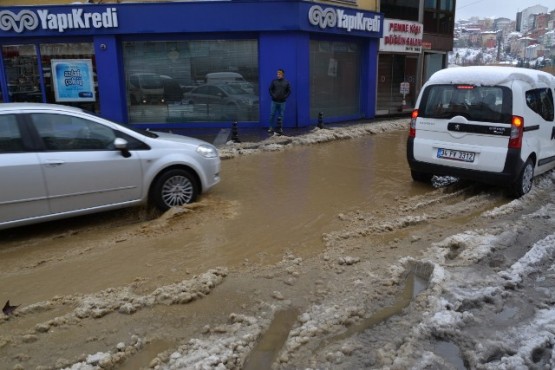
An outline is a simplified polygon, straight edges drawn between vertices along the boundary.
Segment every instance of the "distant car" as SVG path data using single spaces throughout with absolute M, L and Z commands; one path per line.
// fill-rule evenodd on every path
M 134 105 L 137 104 L 160 104 L 165 103 L 164 90 L 164 86 L 163 81 L 159 74 L 147 72 L 140 72 L 136 73 L 132 73 L 129 77 L 128 82 L 128 88 L 130 99 L 130 103 Z
M 246 91 L 251 94 L 256 94 L 256 89 L 254 85 L 247 81 L 245 79 L 241 74 L 234 72 L 215 72 L 206 74 L 206 84 L 228 84 L 230 83 L 240 87 Z
M 201 140 L 174 134 L 136 130 L 96 116 L 78 108 L 58 105 L 37 103 L 0 103 L 0 176 L 2 184 L 0 195 L 0 229 L 143 204 L 150 204 L 163 211 L 175 206 L 180 206 L 195 201 L 198 195 L 210 189 L 220 181 L 220 160 L 217 148 Z
M 475 66 L 445 69 L 434 73 L 422 88 L 412 115 L 407 146 L 407 156 L 412 178 L 416 181 L 430 181 L 433 175 L 458 177 L 508 187 L 515 197 L 519 197 L 529 192 L 533 184 L 533 177 L 555 168 L 555 126 L 554 101 L 555 77 L 545 72 L 523 68 L 491 66 Z
M 243 89 L 239 83 L 222 83 L 220 84 L 208 84 L 199 86 L 184 94 L 184 99 L 187 103 L 196 105 L 200 104 L 205 105 L 207 110 L 215 111 L 225 118 L 230 118 L 246 119 L 253 118 L 258 112 L 259 97 Z

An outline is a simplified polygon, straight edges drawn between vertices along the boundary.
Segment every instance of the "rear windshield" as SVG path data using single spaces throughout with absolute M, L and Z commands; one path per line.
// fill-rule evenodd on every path
M 419 116 L 427 118 L 451 118 L 458 115 L 464 116 L 469 120 L 477 121 L 503 123 L 511 124 L 511 118 L 512 97 L 510 88 L 496 86 L 451 85 L 450 85 L 430 85 L 425 90 L 419 106 Z

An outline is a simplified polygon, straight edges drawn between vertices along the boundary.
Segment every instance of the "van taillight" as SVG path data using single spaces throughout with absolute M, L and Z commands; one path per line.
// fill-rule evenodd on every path
M 522 117 L 518 116 L 512 116 L 511 126 L 510 137 L 508 145 L 509 149 L 510 148 L 520 149 L 522 145 L 523 129 L 524 123 Z
M 414 138 L 416 134 L 416 120 L 418 116 L 418 109 L 414 109 L 412 112 L 411 117 L 409 132 L 409 137 L 410 137 Z

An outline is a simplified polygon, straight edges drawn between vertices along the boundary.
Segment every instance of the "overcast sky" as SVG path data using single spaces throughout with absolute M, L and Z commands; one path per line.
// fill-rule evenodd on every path
M 549 12 L 555 8 L 555 4 L 551 1 L 529 0 L 504 0 L 500 1 L 490 0 L 456 0 L 456 10 L 455 14 L 456 20 L 463 19 L 467 19 L 473 16 L 476 16 L 480 18 L 492 18 L 505 17 L 516 21 L 516 13 L 528 7 L 536 5 L 542 5 L 547 7 Z M 546 3 L 552 3 L 550 5 Z

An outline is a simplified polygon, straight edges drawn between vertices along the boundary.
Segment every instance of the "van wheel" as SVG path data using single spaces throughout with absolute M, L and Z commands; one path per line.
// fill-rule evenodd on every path
M 513 193 L 517 198 L 522 196 L 530 191 L 532 187 L 533 182 L 534 170 L 534 165 L 531 159 L 528 159 L 525 164 L 519 176 L 513 186 Z
M 433 175 L 428 173 L 424 173 L 416 171 L 411 170 L 411 176 L 413 180 L 419 182 L 430 183 L 433 176 Z
M 151 192 L 151 200 L 153 205 L 161 211 L 165 211 L 172 207 L 181 206 L 195 201 L 198 195 L 198 185 L 195 177 L 190 171 L 183 169 L 173 169 L 161 174 L 153 186 Z

